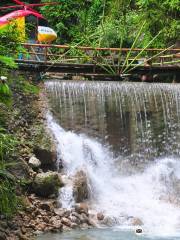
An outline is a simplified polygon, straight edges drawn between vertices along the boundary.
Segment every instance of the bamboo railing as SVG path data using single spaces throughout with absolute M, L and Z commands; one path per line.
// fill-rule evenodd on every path
M 30 61 L 34 61 L 48 63 L 49 65 L 70 63 L 73 64 L 93 64 L 101 67 L 109 73 L 114 74 L 126 73 L 130 71 L 138 66 L 165 66 L 176 65 L 180 67 L 180 49 L 172 46 L 166 49 L 158 48 L 148 48 L 144 49 L 138 48 L 103 48 L 99 47 L 95 48 L 86 46 L 54 45 L 50 44 L 38 44 L 24 43 L 23 46 L 25 50 L 24 53 L 17 54 L 17 58 L 26 62 Z

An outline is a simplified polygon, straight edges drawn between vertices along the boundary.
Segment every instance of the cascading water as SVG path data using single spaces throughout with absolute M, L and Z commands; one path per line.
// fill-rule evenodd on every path
M 159 84 L 104 83 L 88 82 L 68 82 L 48 81 L 46 85 L 51 107 L 55 116 L 50 113 L 47 114 L 47 122 L 57 142 L 58 159 L 63 161 L 64 171 L 68 177 L 67 185 L 59 194 L 65 208 L 73 206 L 72 187 L 72 178 L 78 170 L 83 170 L 87 174 L 90 192 L 90 205 L 93 210 L 99 212 L 103 212 L 105 216 L 109 216 L 112 224 L 123 227 L 131 226 L 133 217 L 140 219 L 144 225 L 143 227 L 146 232 L 162 235 L 167 234 L 174 235 L 180 228 L 180 164 L 179 151 L 180 147 L 179 120 L 180 89 L 178 85 Z

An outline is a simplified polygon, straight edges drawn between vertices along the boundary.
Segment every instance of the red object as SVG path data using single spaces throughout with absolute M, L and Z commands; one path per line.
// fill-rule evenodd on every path
M 13 0 L 14 2 L 22 6 L 24 6 L 25 10 L 27 9 L 26 4 L 18 0 Z M 33 9 L 30 8 L 28 9 L 34 12 L 37 12 Z
M 33 4 L 19 5 L 14 5 L 10 6 L 0 7 L 0 10 L 8 9 L 12 8 L 16 8 L 27 7 L 27 8 L 34 7 L 42 6 L 55 5 L 60 4 L 56 2 L 51 2 L 53 3 L 38 3 L 40 4 L 36 3 L 38 4 Z
M 18 8 L 24 8 L 20 10 L 16 10 L 9 13 L 1 17 L 0 18 L 0 26 L 5 24 L 9 22 L 11 19 L 15 18 L 15 19 L 20 17 L 24 17 L 32 14 L 33 15 L 38 18 L 45 19 L 41 14 L 32 8 L 30 7 L 40 6 L 51 5 L 60 4 L 56 2 L 46 3 L 40 3 L 30 4 L 26 4 L 23 2 L 19 0 L 11 0 L 14 2 L 19 5 L 17 5 L 2 7 L 1 6 L 0 11 L 1 9 Z
M 11 0 L 20 5 L 24 5 L 26 4 L 18 0 Z
M 0 18 L 0 23 L 5 23 L 9 22 L 10 19 L 22 17 L 32 14 L 37 17 L 39 18 L 43 18 L 44 20 L 44 17 L 40 14 L 34 11 L 30 10 L 16 10 L 18 11 L 14 11 L 1 17 Z

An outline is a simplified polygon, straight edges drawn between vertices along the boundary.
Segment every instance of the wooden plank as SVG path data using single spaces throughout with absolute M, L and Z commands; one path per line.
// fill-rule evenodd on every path
M 64 73 L 85 74 L 104 74 L 117 76 L 117 70 L 120 69 L 121 71 L 121 67 L 119 68 L 115 68 L 114 66 L 110 66 L 115 70 L 116 74 L 109 73 L 103 68 L 94 64 L 64 64 L 66 63 L 58 64 L 52 64 L 47 62 L 47 63 L 36 61 L 19 60 L 15 61 L 19 64 L 19 68 L 23 70 L 33 71 L 38 72 L 55 72 Z M 180 72 L 180 66 L 172 65 L 169 65 L 165 66 L 140 66 L 134 69 L 129 73 L 132 74 L 146 74 L 151 73 L 149 74 L 164 73 L 175 73 L 179 74 Z
M 36 44 L 24 43 L 21 45 L 26 46 L 41 47 L 54 48 L 65 49 L 65 50 L 73 48 L 76 49 L 85 50 L 90 51 L 88 50 L 99 51 L 105 51 L 120 52 L 118 51 L 126 52 L 131 50 L 132 51 L 141 51 L 144 49 L 140 48 L 132 48 L 134 49 L 126 48 L 107 48 L 97 47 L 79 46 L 61 45 L 43 44 Z M 163 51 L 167 49 L 159 48 L 146 48 L 144 51 L 146 52 L 147 51 L 151 52 L 158 51 Z M 175 52 L 179 51 L 180 53 L 180 49 L 178 48 L 172 49 L 174 48 L 166 50 L 169 52 L 170 51 Z

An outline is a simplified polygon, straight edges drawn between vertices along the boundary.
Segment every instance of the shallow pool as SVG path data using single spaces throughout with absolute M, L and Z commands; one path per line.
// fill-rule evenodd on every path
M 170 237 L 166 236 L 162 237 L 152 236 L 147 236 L 142 234 L 140 235 L 135 234 L 135 232 L 131 231 L 122 230 L 116 229 L 91 229 L 89 230 L 75 230 L 68 232 L 60 234 L 47 234 L 41 235 L 37 237 L 37 240 L 85 240 L 148 240 L 152 239 L 157 240 L 180 240 L 180 235 L 178 236 Z

